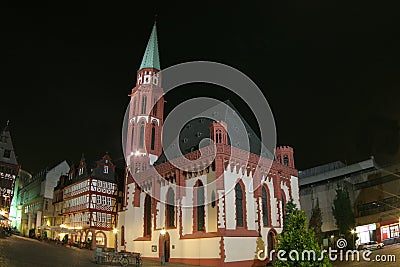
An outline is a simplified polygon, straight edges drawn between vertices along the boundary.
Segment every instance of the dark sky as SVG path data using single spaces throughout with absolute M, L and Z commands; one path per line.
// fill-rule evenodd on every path
M 312 1 L 297 3 L 290 1 L 262 1 L 263 5 L 244 0 L 241 4 L 198 1 L 175 3 L 165 0 L 162 5 L 152 1 L 109 1 L 105 3 L 80 1 L 76 6 L 66 1 L 40 6 L 19 6 L 13 3 L 1 8 L 0 20 L 1 38 L 1 92 L 0 125 L 11 119 L 13 141 L 22 168 L 34 172 L 65 159 L 77 162 L 83 152 L 87 158 L 97 160 L 108 150 L 112 157 L 121 161 L 121 134 L 122 120 L 143 54 L 154 20 L 154 14 L 158 14 L 157 22 L 161 64 L 164 68 L 174 64 L 192 60 L 207 60 L 225 63 L 247 74 L 263 91 L 273 111 L 277 126 L 278 144 L 294 146 L 296 167 L 302 169 L 337 160 L 349 163 L 367 158 L 373 154 L 383 161 L 395 159 L 399 147 L 400 89 L 400 43 L 398 7 L 381 1 Z M 182 90 L 166 96 L 168 112 L 181 100 L 213 92 L 200 86 L 197 90 Z

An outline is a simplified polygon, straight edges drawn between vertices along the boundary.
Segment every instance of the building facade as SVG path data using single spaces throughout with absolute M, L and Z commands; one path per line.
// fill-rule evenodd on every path
M 21 165 L 18 164 L 11 137 L 9 126 L 9 121 L 3 129 L 0 134 L 0 214 L 8 219 L 11 205 L 14 195 L 15 182 Z
M 340 186 L 348 191 L 352 207 L 355 217 L 356 226 L 354 230 L 358 238 L 356 244 L 361 244 L 371 241 L 382 241 L 386 243 L 391 243 L 396 242 L 399 237 L 400 203 L 399 199 L 400 195 L 400 178 L 399 174 L 400 164 L 396 164 L 384 167 L 378 166 L 373 157 L 354 164 L 348 165 L 338 162 L 321 166 L 304 171 L 300 171 L 299 175 L 300 193 L 300 200 L 302 208 L 306 213 L 309 220 L 311 218 L 312 210 L 318 201 L 322 214 L 322 230 L 325 234 L 325 245 L 331 236 L 338 237 L 338 230 L 335 219 L 332 212 L 333 202 L 336 196 L 336 189 Z
M 109 155 L 105 154 L 92 168 L 86 164 L 86 160 L 82 157 L 80 161 L 79 166 L 71 168 L 67 176 L 62 176 L 54 192 L 54 201 L 57 218 L 57 222 L 65 228 L 75 231 L 77 233 L 69 237 L 71 242 L 91 242 L 93 247 L 97 246 L 102 247 L 114 247 L 115 243 L 114 235 L 112 231 L 117 226 L 117 210 L 118 206 L 117 202 L 118 190 L 117 177 L 115 167 Z
M 66 174 L 69 170 L 69 164 L 65 161 L 63 161 L 52 168 L 40 172 L 32 176 L 26 175 L 20 179 L 17 195 L 17 214 L 20 209 L 21 214 L 20 218 L 19 229 L 18 229 L 23 235 L 28 236 L 43 234 L 49 238 L 53 234 L 49 231 L 44 232 L 39 229 L 43 226 L 55 226 L 55 221 L 54 212 L 52 203 L 53 199 L 53 190 L 59 178 L 62 174 Z
M 22 169 L 20 169 L 16 181 L 15 180 L 14 192 L 15 198 L 14 196 L 11 204 L 10 213 L 9 219 L 13 222 L 11 222 L 12 227 L 16 227 L 16 229 L 21 229 L 22 207 L 21 201 L 18 193 L 22 186 L 23 181 L 27 181 L 32 179 L 32 175 L 28 172 Z
M 299 206 L 299 197 L 297 171 L 294 166 L 293 148 L 287 146 L 276 148 L 274 161 L 255 153 L 230 145 L 227 128 L 236 126 L 227 111 L 222 121 L 215 121 L 203 118 L 193 120 L 185 126 L 179 137 L 184 156 L 176 158 L 172 161 L 167 161 L 161 147 L 161 132 L 163 125 L 164 103 L 160 72 L 156 26 L 154 25 L 137 77 L 136 85 L 132 90 L 129 113 L 125 153 L 128 164 L 125 179 L 125 194 L 123 211 L 119 212 L 118 229 L 118 249 L 131 252 L 140 252 L 144 258 L 208 266 L 251 266 L 256 256 L 257 239 L 261 238 L 269 251 L 274 248 L 276 235 L 282 231 L 284 207 L 287 201 L 292 200 Z M 251 130 L 245 127 L 253 150 L 259 141 Z M 203 138 L 212 138 L 211 144 L 199 149 L 199 141 Z M 179 162 L 183 168 L 177 168 L 174 163 Z M 253 183 L 260 185 L 253 187 Z

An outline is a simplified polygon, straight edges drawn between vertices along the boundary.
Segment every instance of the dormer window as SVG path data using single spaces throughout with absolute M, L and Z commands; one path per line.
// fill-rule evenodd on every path
M 11 150 L 5 149 L 4 152 L 3 157 L 6 158 L 10 158 L 11 154 Z
M 104 166 L 104 171 L 102 171 L 106 174 L 108 174 L 109 168 L 108 166 Z

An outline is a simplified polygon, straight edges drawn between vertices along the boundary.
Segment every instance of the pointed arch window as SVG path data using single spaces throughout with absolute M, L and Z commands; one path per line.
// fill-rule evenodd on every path
M 167 195 L 166 212 L 166 222 L 167 228 L 171 228 L 175 227 L 175 196 L 174 191 L 170 188 L 168 191 Z
M 147 100 L 147 96 L 143 96 L 142 99 L 142 108 L 141 112 L 142 114 L 146 114 L 146 108 Z
M 263 225 L 264 227 L 269 225 L 269 216 L 268 199 L 268 195 L 265 187 L 263 185 L 262 190 L 262 203 L 263 221 Z
M 156 126 L 152 125 L 151 136 L 151 150 L 154 150 L 155 148 L 155 127 Z
M 150 196 L 146 194 L 144 205 L 144 236 L 150 236 L 151 234 L 151 198 Z
M 235 187 L 235 196 L 236 214 L 236 226 L 239 227 L 244 227 L 244 204 L 243 191 L 241 186 L 238 182 Z
M 144 148 L 144 131 L 145 125 L 143 121 L 140 126 L 140 130 L 139 143 L 139 148 Z
M 134 151 L 135 148 L 134 143 L 134 130 L 135 126 L 136 125 L 132 124 L 131 135 L 131 151 Z
M 194 217 L 194 230 L 197 231 L 204 231 L 205 229 L 205 217 L 204 196 L 204 189 L 203 184 L 200 180 L 196 183 L 194 193 L 195 199 L 194 197 L 195 202 L 194 213 L 193 219 Z

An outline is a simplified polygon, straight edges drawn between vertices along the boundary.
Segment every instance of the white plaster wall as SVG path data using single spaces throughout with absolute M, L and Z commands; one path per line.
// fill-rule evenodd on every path
M 225 199 L 223 196 L 225 195 L 225 191 L 223 190 L 218 190 L 218 199 L 219 197 L 218 206 L 218 211 L 219 209 L 218 218 L 218 222 L 217 227 L 220 228 L 225 228 L 225 212 L 224 214 Z
M 192 208 L 193 198 L 193 190 L 187 190 L 186 193 L 186 197 L 185 195 L 182 199 L 182 233 L 183 235 L 192 233 L 193 229 L 193 212 Z
M 256 244 L 257 237 L 224 237 L 224 244 L 226 259 L 225 257 L 225 262 L 241 261 L 248 260 L 253 260 L 255 256 Z
M 267 187 L 269 191 L 270 199 L 269 198 L 271 210 L 270 218 L 271 216 L 271 222 L 272 226 L 278 227 L 279 225 L 280 220 L 278 210 L 278 200 L 274 197 L 275 195 L 272 177 L 267 177 L 264 179 L 264 183 Z
M 133 207 L 133 191 L 129 196 L 127 210 L 119 212 L 118 224 L 118 228 L 120 231 L 122 224 L 125 229 L 125 239 L 127 252 L 128 251 L 142 252 L 138 248 L 138 242 L 132 242 L 137 238 L 143 236 L 143 229 L 144 231 L 143 225 L 144 221 L 142 208 L 140 208 L 144 206 L 145 193 L 140 193 L 140 203 L 141 207 Z M 135 188 L 134 184 L 130 184 L 128 188 Z M 121 238 L 120 233 L 118 238 Z M 145 242 L 144 240 L 140 242 Z
M 54 186 L 55 187 L 56 186 L 59 179 L 61 175 L 69 173 L 68 172 L 70 167 L 66 161 L 64 161 L 53 167 L 55 168 L 50 169 L 46 175 L 45 183 L 44 188 L 44 197 L 46 198 L 53 199 Z
M 235 194 L 233 190 L 229 190 L 231 191 L 225 191 L 225 201 L 226 227 L 227 230 L 231 230 L 236 228 L 235 213 L 236 213 L 235 208 Z M 227 175 L 225 176 L 230 176 L 228 175 Z
M 219 245 L 220 237 L 216 238 L 211 238 L 191 239 L 187 239 L 181 240 L 175 244 L 175 249 L 171 249 L 171 257 L 184 258 L 220 258 L 219 251 Z
M 179 229 L 168 229 L 167 231 L 170 237 L 170 254 L 171 258 L 219 258 L 219 242 L 220 238 L 184 239 L 179 238 Z M 129 251 L 140 252 L 143 257 L 148 257 L 155 258 L 159 256 L 159 250 L 160 230 L 152 231 L 152 236 L 151 241 L 134 241 L 134 249 Z M 152 252 L 152 246 L 157 246 L 157 252 Z M 174 250 L 172 247 L 174 244 Z
M 250 176 L 245 175 L 242 179 L 243 183 L 245 184 L 246 204 L 247 225 L 247 229 L 250 230 L 257 230 L 258 228 L 256 224 L 256 201 L 254 198 L 253 178 Z
M 287 202 L 291 200 L 291 196 L 290 195 L 288 186 L 282 181 L 281 184 L 281 188 L 283 191 L 285 195 L 285 198 Z
M 291 183 L 291 190 L 292 194 L 291 198 L 292 198 L 298 209 L 301 209 L 300 201 L 299 190 L 298 177 L 292 176 L 291 177 L 290 181 Z

